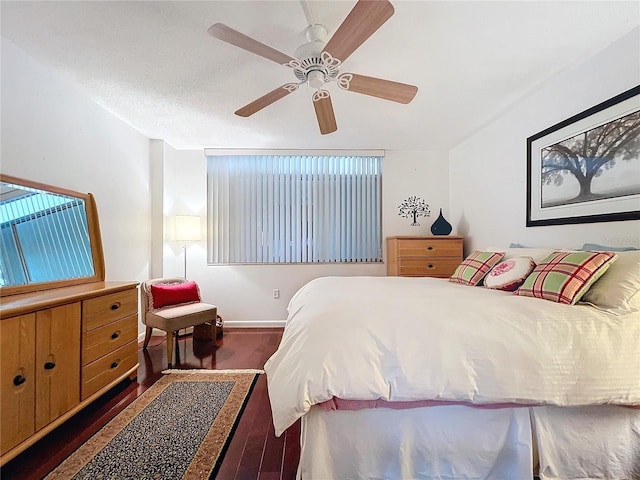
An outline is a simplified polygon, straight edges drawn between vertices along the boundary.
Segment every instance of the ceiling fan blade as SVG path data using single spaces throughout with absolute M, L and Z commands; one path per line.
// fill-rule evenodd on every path
M 284 65 L 295 59 L 277 50 L 239 32 L 221 23 L 216 23 L 208 29 L 209 34 L 216 38 L 250 52 L 273 61 L 279 64 Z
M 298 84 L 292 83 L 288 83 L 277 88 L 263 96 L 237 110 L 235 114 L 242 117 L 248 117 L 298 89 Z
M 330 95 L 327 90 L 319 90 L 312 96 L 313 103 L 321 134 L 324 135 L 337 131 L 337 127 L 334 112 Z
M 338 83 L 339 87 L 346 90 L 376 97 L 400 103 L 407 104 L 411 102 L 419 89 L 415 86 L 406 84 L 357 74 L 345 73 L 338 78 Z
M 394 8 L 388 0 L 359 0 L 331 38 L 325 47 L 324 50 L 343 62 L 361 45 L 381 26 L 394 14 Z

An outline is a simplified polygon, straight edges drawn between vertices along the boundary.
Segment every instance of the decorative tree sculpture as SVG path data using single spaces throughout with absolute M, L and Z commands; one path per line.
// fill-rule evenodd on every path
M 430 206 L 423 200 L 416 196 L 411 196 L 402 202 L 398 207 L 400 211 L 398 215 L 407 218 L 412 217 L 413 221 L 410 226 L 420 226 L 420 224 L 417 220 L 417 218 L 422 216 L 426 217 L 430 216 Z

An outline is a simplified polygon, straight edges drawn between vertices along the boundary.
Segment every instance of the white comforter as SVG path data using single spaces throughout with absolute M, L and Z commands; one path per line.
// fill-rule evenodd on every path
M 481 404 L 512 403 L 569 406 L 604 404 L 640 405 L 640 313 L 615 317 L 587 305 L 570 306 L 483 288 L 457 285 L 441 279 L 390 277 L 324 277 L 309 282 L 296 293 L 289 304 L 289 316 L 280 346 L 265 365 L 276 436 L 280 434 L 313 406 L 335 396 L 343 399 L 405 401 L 430 399 Z

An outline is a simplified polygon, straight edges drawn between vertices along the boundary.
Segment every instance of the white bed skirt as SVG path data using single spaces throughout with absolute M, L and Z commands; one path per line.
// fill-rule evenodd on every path
M 379 479 L 480 480 L 531 479 L 539 458 L 539 472 L 541 480 L 576 480 L 581 479 L 640 480 L 640 410 L 616 406 L 479 409 L 462 406 L 443 406 L 397 410 L 382 408 L 353 411 L 324 411 L 315 405 L 301 420 L 301 452 L 297 478 L 305 480 L 332 480 Z
M 532 478 L 533 465 L 531 424 L 528 408 L 476 409 L 463 406 L 444 406 L 399 410 L 383 408 L 354 411 L 324 411 L 314 406 L 301 420 L 301 455 L 297 478 L 307 480 L 390 479 L 424 479 L 435 480 L 492 479 L 499 480 Z
M 553 407 L 536 407 L 532 409 L 535 435 L 539 446 L 540 472 L 540 480 L 575 480 L 579 479 L 640 480 L 640 410 L 610 405 L 567 408 Z

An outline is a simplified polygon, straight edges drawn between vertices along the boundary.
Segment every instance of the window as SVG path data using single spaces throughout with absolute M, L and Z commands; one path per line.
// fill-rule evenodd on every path
M 220 155 L 207 149 L 208 185 L 208 260 L 209 264 L 230 263 L 313 263 L 342 262 L 381 262 L 381 196 L 382 156 L 276 155 Z

